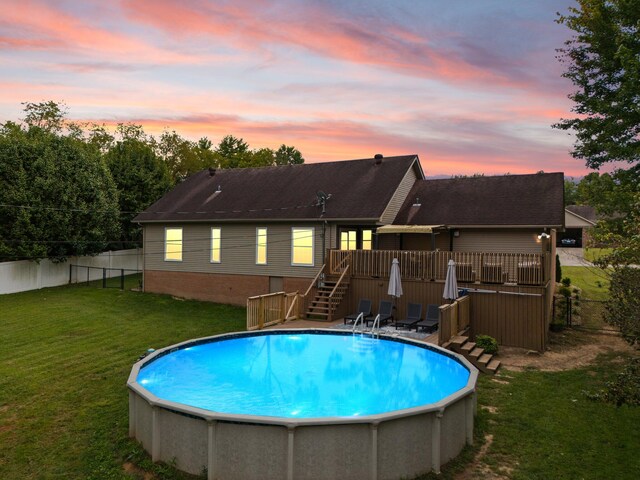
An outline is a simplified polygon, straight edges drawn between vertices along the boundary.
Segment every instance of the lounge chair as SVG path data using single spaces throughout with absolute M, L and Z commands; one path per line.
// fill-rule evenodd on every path
M 344 322 L 346 324 L 348 320 L 350 323 L 356 322 L 355 321 L 361 312 L 364 316 L 363 320 L 365 321 L 372 315 L 371 312 L 372 304 L 371 300 L 365 299 L 360 299 L 357 312 L 352 314 L 346 315 L 344 318 Z
M 434 304 L 427 304 L 427 310 L 425 319 L 420 321 L 415 324 L 416 330 L 417 332 L 421 327 L 430 332 L 434 331 L 438 328 L 439 322 L 439 306 Z
M 381 300 L 379 306 L 378 313 L 380 316 L 380 324 L 388 324 L 389 320 L 393 319 L 392 311 L 393 305 L 391 301 Z M 372 323 L 376 320 L 373 316 L 366 320 L 367 326 L 370 322 Z
M 407 319 L 395 320 L 395 326 L 397 330 L 399 325 L 400 326 L 408 327 L 410 329 L 418 322 L 419 322 L 421 318 L 422 304 L 409 303 L 408 306 Z

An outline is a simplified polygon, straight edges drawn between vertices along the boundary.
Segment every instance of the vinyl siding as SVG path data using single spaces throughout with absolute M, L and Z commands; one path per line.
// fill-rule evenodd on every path
M 493 252 L 518 253 L 541 253 L 542 244 L 536 236 L 541 232 L 537 230 L 497 229 L 459 229 L 460 235 L 453 238 L 453 251 Z
M 183 253 L 181 262 L 164 262 L 164 225 L 146 225 L 144 238 L 145 248 L 145 269 L 162 271 L 275 276 L 280 277 L 314 277 L 323 263 L 322 256 L 322 241 L 323 223 L 313 223 L 271 224 L 267 223 L 231 224 L 220 223 L 214 224 L 185 224 L 172 224 L 172 227 L 183 227 Z M 314 266 L 291 266 L 291 227 L 314 228 Z M 267 265 L 256 265 L 256 227 L 266 227 L 268 231 L 267 236 Z M 210 234 L 212 226 L 221 228 L 221 262 L 217 263 L 210 263 Z M 326 235 L 326 247 L 330 249 L 335 227 L 328 224 Z
M 391 224 L 395 218 L 405 201 L 407 196 L 418 178 L 416 171 L 415 164 L 413 164 L 406 173 L 392 197 L 380 218 L 380 222 L 383 224 Z

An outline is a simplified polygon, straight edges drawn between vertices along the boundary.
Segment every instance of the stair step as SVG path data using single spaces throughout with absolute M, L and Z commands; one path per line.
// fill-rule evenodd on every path
M 500 360 L 494 359 L 491 361 L 490 361 L 486 368 L 488 371 L 495 374 L 495 373 L 501 364 Z
M 478 360 L 480 356 L 484 353 L 484 349 L 477 347 L 469 354 L 469 357 L 473 360 Z
M 476 343 L 474 342 L 466 342 L 463 346 L 462 344 L 461 351 L 463 353 L 470 353 L 476 347 Z
M 327 318 L 328 317 L 328 313 L 317 312 L 313 312 L 307 311 L 306 314 L 307 317 L 313 316 L 318 317 L 323 317 Z
M 481 366 L 487 366 L 488 364 L 491 360 L 493 356 L 494 355 L 490 354 L 484 353 L 479 357 L 478 362 Z
M 453 336 L 450 340 L 452 350 L 459 352 L 463 344 L 467 342 L 468 341 L 468 337 L 464 336 Z
M 450 349 L 451 345 L 451 343 L 452 342 L 448 341 L 446 342 L 441 346 L 446 349 Z

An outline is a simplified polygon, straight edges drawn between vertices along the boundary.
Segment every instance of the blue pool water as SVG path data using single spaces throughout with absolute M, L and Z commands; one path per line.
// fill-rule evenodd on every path
M 432 350 L 408 343 L 357 335 L 310 333 L 275 333 L 243 336 L 189 346 L 159 357 L 141 368 L 136 381 L 158 398 L 222 413 L 295 418 L 350 417 L 371 415 L 434 403 L 464 387 L 469 379 L 469 371 L 454 359 Z

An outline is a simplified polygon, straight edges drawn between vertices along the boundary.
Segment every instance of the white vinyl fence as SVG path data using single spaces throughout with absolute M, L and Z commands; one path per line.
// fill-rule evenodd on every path
M 143 249 L 127 249 L 129 250 L 108 251 L 95 256 L 69 257 L 66 262 L 56 263 L 45 259 L 38 262 L 26 261 L 0 262 L 0 294 L 15 293 L 68 284 L 70 280 L 70 265 L 113 269 L 142 270 L 143 266 Z M 95 269 L 86 269 L 82 279 L 77 277 L 75 266 L 72 282 L 86 281 L 86 271 Z M 91 280 L 102 278 L 102 270 L 91 273 Z M 119 271 L 113 270 L 113 275 L 120 275 Z

